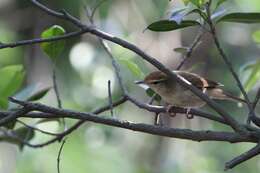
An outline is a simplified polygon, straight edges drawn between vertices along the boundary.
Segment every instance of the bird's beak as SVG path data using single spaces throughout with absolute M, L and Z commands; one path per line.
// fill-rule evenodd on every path
M 146 83 L 142 80 L 138 81 L 133 82 L 138 85 L 140 84 L 144 84 Z

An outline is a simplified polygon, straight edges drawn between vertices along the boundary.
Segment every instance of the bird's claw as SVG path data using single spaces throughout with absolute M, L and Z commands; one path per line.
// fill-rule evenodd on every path
M 174 106 L 170 105 L 169 104 L 166 108 L 166 113 L 170 114 L 169 115 L 169 116 L 174 117 L 176 116 L 176 113 L 173 111 L 172 111 L 174 108 Z
M 194 115 L 190 114 L 190 112 L 191 108 L 187 108 L 186 111 L 186 115 L 187 119 L 193 119 L 194 117 Z

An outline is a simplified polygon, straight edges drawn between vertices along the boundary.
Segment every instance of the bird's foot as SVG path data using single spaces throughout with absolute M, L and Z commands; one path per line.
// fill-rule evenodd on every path
M 194 115 L 190 114 L 190 112 L 191 108 L 186 108 L 186 115 L 187 119 L 193 119 L 194 117 Z
M 166 113 L 170 114 L 169 115 L 169 116 L 174 117 L 176 116 L 176 114 L 173 110 L 175 107 L 171 105 L 167 105 L 166 109 Z

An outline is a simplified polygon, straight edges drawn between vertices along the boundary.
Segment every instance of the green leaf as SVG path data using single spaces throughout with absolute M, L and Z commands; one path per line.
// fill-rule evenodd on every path
M 25 74 L 25 72 L 22 65 L 11 65 L 0 69 L 1 82 L 0 83 L 0 102 L 1 108 L 6 109 L 7 109 L 8 97 L 13 95 L 21 86 L 24 80 Z
M 197 9 L 194 9 L 188 12 L 186 15 L 193 14 L 193 13 L 197 14 L 205 20 L 207 19 L 207 15 L 205 11 L 201 10 L 196 8 Z
M 161 102 L 161 97 L 152 90 L 151 88 L 147 88 L 146 90 L 146 94 L 150 97 L 152 97 L 156 94 L 155 99 L 155 100 L 159 102 L 160 100 Z
M 190 0 L 182 0 L 186 7 L 190 2 Z
M 249 23 L 247 24 L 254 23 L 260 23 L 260 13 L 231 13 L 229 14 L 228 14 L 219 19 L 217 22 L 228 22 L 245 23 Z
M 48 87 L 41 89 L 39 89 L 40 86 L 36 84 L 33 84 L 29 85 L 24 88 L 16 94 L 15 95 L 14 97 L 20 100 L 29 101 L 35 101 L 40 99 L 46 95 L 51 88 L 52 87 Z M 9 102 L 9 106 L 8 109 L 15 109 L 19 107 L 20 106 L 11 102 Z M 1 99 L 0 102 L 1 104 Z
M 250 70 L 249 76 L 248 77 L 244 84 L 245 89 L 247 92 L 251 90 L 260 79 L 260 61 L 259 59 L 256 63 L 247 65 L 244 69 L 244 71 Z
M 133 74 L 138 77 L 141 78 L 145 77 L 144 76 L 143 72 L 142 71 L 137 64 L 130 59 L 126 59 L 120 58 L 119 61 L 127 67 L 132 73 Z
M 206 1 L 204 0 L 189 0 L 191 3 L 198 7 L 200 7 L 205 4 Z
M 205 4 L 207 4 L 205 3 L 209 1 L 207 0 L 182 0 L 185 6 L 186 6 L 190 3 L 191 3 L 199 8 Z
M 27 100 L 28 101 L 34 101 L 38 100 L 42 98 L 48 93 L 51 88 L 52 87 L 47 87 L 49 88 L 45 88 L 41 90 L 37 91 L 30 96 Z
M 4 98 L 0 98 L 0 107 L 1 109 L 5 109 L 5 111 L 8 107 L 8 100 L 5 96 Z
M 161 97 L 153 91 L 148 85 L 144 84 L 139 84 L 136 82 L 140 82 L 138 81 L 135 82 L 138 84 L 138 86 L 139 86 L 145 90 L 146 94 L 150 97 L 152 97 L 156 94 L 155 99 L 155 100 L 159 102 L 160 100 L 161 102 Z
M 216 7 L 217 8 L 222 4 L 228 0 L 218 0 Z
M 60 41 L 50 42 L 41 43 L 41 47 L 44 52 L 54 61 L 55 61 L 62 52 L 64 49 L 65 45 L 65 41 L 63 40 L 58 40 Z M 41 38 L 47 39 L 45 38 L 51 38 L 63 35 L 65 34 L 65 30 L 61 26 L 55 25 L 47 29 L 43 32 L 42 31 Z
M 177 22 L 168 20 L 159 20 L 161 21 L 157 21 L 149 25 L 147 28 L 148 29 L 152 31 L 159 32 L 164 32 L 171 31 L 187 27 L 193 26 L 200 25 L 200 23 L 196 21 L 187 21 L 189 20 L 183 21 L 179 24 Z
M 252 35 L 252 39 L 257 43 L 260 43 L 260 30 L 255 31 Z
M 25 87 L 14 95 L 14 97 L 20 100 L 24 100 L 26 101 L 32 94 L 37 89 L 37 85 L 35 84 L 31 84 Z M 9 110 L 18 108 L 20 106 L 12 102 L 9 102 L 8 108 Z

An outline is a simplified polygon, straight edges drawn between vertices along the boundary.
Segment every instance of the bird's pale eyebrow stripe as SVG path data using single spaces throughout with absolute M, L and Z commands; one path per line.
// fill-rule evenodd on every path
M 166 79 L 161 79 L 157 80 L 151 80 L 149 83 L 162 82 L 168 80 Z

